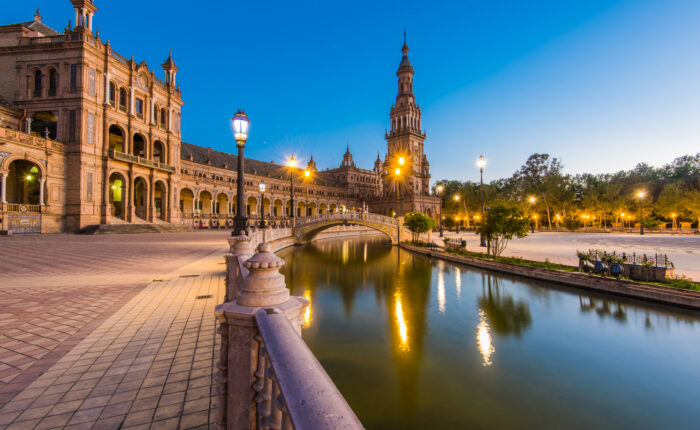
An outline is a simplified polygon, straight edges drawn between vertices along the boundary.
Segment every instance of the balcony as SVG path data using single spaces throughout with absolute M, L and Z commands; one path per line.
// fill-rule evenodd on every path
M 146 159 L 141 157 L 120 152 L 112 150 L 109 153 L 110 158 L 121 161 L 133 163 L 146 167 L 154 168 L 172 173 L 175 173 L 175 167 L 156 161 Z

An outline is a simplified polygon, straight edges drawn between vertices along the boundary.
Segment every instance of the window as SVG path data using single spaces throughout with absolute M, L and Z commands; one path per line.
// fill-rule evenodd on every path
M 162 108 L 160 112 L 160 121 L 161 127 L 165 128 L 167 124 L 167 116 L 166 109 L 164 108 Z
M 153 111 L 153 117 L 152 122 L 157 125 L 158 124 L 159 110 L 158 106 L 156 105 Z
M 127 92 L 124 88 L 120 88 L 119 93 L 119 110 L 126 112 L 127 98 Z
M 76 92 L 77 90 L 77 64 L 71 64 L 70 67 L 70 92 Z
M 110 82 L 109 87 L 109 104 L 113 107 L 117 106 L 116 105 L 116 85 L 112 82 Z
M 135 101 L 135 108 L 137 117 L 142 119 L 143 117 L 143 112 L 144 102 L 141 98 L 136 98 Z
M 58 83 L 57 78 L 57 74 L 56 70 L 52 69 L 51 69 L 49 73 L 49 90 L 48 95 L 50 96 L 54 96 L 56 95 Z
M 88 144 L 94 144 L 95 124 L 95 116 L 92 112 L 88 114 L 87 129 L 87 140 Z
M 88 203 L 93 201 L 93 173 L 87 173 L 86 184 L 86 195 Z
M 75 142 L 76 138 L 76 129 L 77 115 L 77 111 L 72 109 L 69 113 L 69 141 L 71 142 Z
M 42 73 L 40 70 L 36 70 L 34 74 L 34 97 L 41 97 L 42 93 L 42 82 L 43 78 Z
M 89 95 L 91 96 L 95 96 L 95 69 L 91 68 L 89 70 Z

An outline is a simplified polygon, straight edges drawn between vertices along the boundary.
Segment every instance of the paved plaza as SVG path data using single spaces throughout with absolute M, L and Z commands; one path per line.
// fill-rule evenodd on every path
M 199 232 L 194 233 L 103 236 L 60 235 L 0 238 L 0 429 L 61 428 L 210 428 L 216 409 L 211 377 L 216 349 L 214 306 L 224 300 L 224 255 L 227 250 L 226 232 Z
M 525 238 L 511 240 L 502 255 L 542 261 L 548 259 L 552 262 L 563 264 L 578 265 L 576 250 L 586 251 L 593 248 L 621 252 L 652 255 L 657 254 L 666 254 L 676 267 L 675 273 L 685 275 L 700 282 L 700 236 L 694 235 L 648 234 L 642 236 L 638 234 L 612 233 L 551 233 L 539 232 L 534 234 L 530 234 Z M 467 240 L 469 250 L 476 251 L 485 249 L 479 247 L 479 237 L 475 234 L 462 232 L 458 236 Z M 456 237 L 455 232 L 446 233 L 448 237 Z

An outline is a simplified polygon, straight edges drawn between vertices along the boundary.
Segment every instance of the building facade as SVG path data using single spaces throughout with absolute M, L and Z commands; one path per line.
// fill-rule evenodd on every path
M 77 231 L 91 225 L 123 223 L 164 223 L 215 226 L 229 226 L 236 211 L 236 156 L 183 142 L 180 134 L 182 94 L 177 84 L 178 69 L 171 55 L 161 64 L 163 80 L 147 64 L 118 54 L 92 29 L 97 7 L 92 0 L 72 0 L 76 19 L 59 33 L 45 25 L 38 10 L 32 21 L 0 26 L 0 212 L 2 228 L 16 233 Z M 429 171 L 423 151 L 424 133 L 420 134 L 420 112 L 412 95 L 412 70 L 407 55 L 406 45 L 399 72 L 399 96 L 391 111 L 392 131 L 387 135 L 388 151 L 384 161 L 379 158 L 371 170 L 356 167 L 348 148 L 339 168 L 319 171 L 311 156 L 308 178 L 301 170 L 251 159 L 246 160 L 247 211 L 254 219 L 262 210 L 273 222 L 280 222 L 291 213 L 291 184 L 294 179 L 294 214 L 298 216 L 346 210 L 365 210 L 387 214 L 417 210 L 434 215 L 440 200 L 429 195 Z M 411 170 L 400 183 L 388 173 L 393 160 L 402 150 L 411 155 Z M 264 198 L 258 194 L 261 181 L 267 185 Z M 401 206 L 392 192 L 399 183 Z

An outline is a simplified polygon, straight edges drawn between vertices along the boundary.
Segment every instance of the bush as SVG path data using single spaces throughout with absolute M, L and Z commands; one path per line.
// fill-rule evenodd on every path
M 668 280 L 669 285 L 675 288 L 690 290 L 696 290 L 700 291 L 700 285 L 694 282 L 689 278 L 683 275 L 676 275 Z
M 563 224 L 566 229 L 570 230 L 574 230 L 578 229 L 582 227 L 582 223 L 577 219 L 574 219 L 566 218 Z
M 430 217 L 426 215 L 419 212 L 410 212 L 405 216 L 404 221 L 404 225 L 408 230 L 412 232 L 413 236 L 413 240 L 416 241 L 421 233 L 425 233 L 433 229 L 436 224 L 434 220 Z
M 515 237 L 520 238 L 527 236 L 529 221 L 524 215 L 521 209 L 517 207 L 502 203 L 495 203 L 486 213 L 484 221 L 476 230 L 479 234 L 484 236 L 489 245 L 492 255 L 499 257 L 506 247 L 508 242 Z

